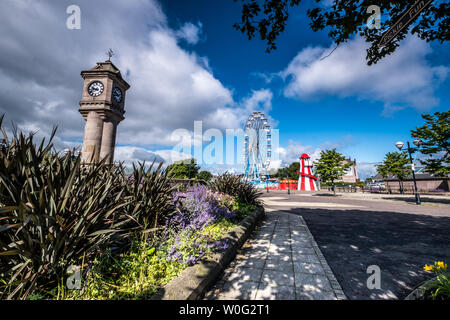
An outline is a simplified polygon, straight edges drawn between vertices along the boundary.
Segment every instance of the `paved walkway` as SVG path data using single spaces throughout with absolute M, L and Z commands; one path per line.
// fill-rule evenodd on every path
M 437 206 L 424 196 L 422 205 L 416 205 L 412 195 L 394 199 L 376 198 L 377 194 L 339 194 L 335 197 L 322 192 L 310 193 L 291 192 L 289 196 L 285 191 L 277 192 L 271 190 L 270 194 L 265 192 L 262 197 L 266 208 L 287 212 L 295 216 L 300 216 L 304 219 L 348 299 L 354 300 L 369 299 L 404 299 L 416 285 L 432 276 L 423 270 L 424 264 L 431 264 L 435 261 L 450 261 L 450 205 L 445 203 L 450 201 L 449 197 L 433 197 L 433 201 L 439 201 Z M 381 289 L 368 289 L 367 284 L 368 275 L 367 268 L 372 265 L 380 266 L 381 273 Z
M 287 300 L 327 300 L 346 299 L 345 295 L 312 236 L 302 217 L 277 210 L 266 209 L 266 218 L 239 252 L 236 258 L 224 272 L 223 276 L 205 296 L 206 299 L 213 299 L 230 300 L 235 299 L 258 300 L 268 299 Z

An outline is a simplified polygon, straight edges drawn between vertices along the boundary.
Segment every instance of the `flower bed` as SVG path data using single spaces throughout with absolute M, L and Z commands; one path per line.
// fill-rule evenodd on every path
M 5 135 L 0 148 L 0 299 L 138 299 L 148 297 L 186 268 L 211 254 L 225 249 L 229 243 L 221 240 L 222 236 L 258 206 L 260 193 L 239 177 L 227 174 L 215 177 L 208 186 L 195 186 L 178 193 L 170 178 L 170 172 L 160 165 L 139 163 L 128 170 L 121 164 L 109 165 L 103 161 L 88 165 L 82 163 L 80 154 L 75 155 L 75 150 L 63 154 L 53 152 L 52 138 L 35 145 L 33 133 L 25 135 L 21 132 L 14 132 L 11 139 L 5 133 L 0 116 L 0 130 Z
M 434 265 L 425 265 L 424 270 L 428 272 L 432 272 L 436 275 L 433 278 L 422 283 L 405 298 L 405 300 L 450 300 L 450 273 L 447 272 L 447 264 L 442 261 L 435 261 Z
M 226 233 L 232 229 L 249 214 L 258 208 L 254 205 L 239 203 L 235 197 L 218 192 L 214 192 L 205 186 L 195 186 L 190 188 L 185 192 L 177 192 L 173 194 L 173 203 L 176 209 L 175 213 L 167 218 L 165 231 L 153 237 L 142 237 L 135 240 L 129 250 L 118 255 L 113 255 L 109 250 L 100 258 L 94 261 L 89 277 L 82 290 L 67 290 L 62 287 L 55 288 L 52 299 L 146 299 L 153 295 L 163 286 L 180 274 L 184 269 L 195 264 L 214 253 L 221 252 L 229 248 L 228 240 L 223 238 Z M 38 294 L 30 298 L 41 298 Z

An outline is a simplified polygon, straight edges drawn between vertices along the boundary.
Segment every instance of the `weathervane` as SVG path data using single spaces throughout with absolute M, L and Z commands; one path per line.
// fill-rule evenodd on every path
M 112 55 L 113 56 L 115 55 L 114 51 L 110 48 L 107 53 L 108 57 L 109 57 L 107 61 L 111 62 Z

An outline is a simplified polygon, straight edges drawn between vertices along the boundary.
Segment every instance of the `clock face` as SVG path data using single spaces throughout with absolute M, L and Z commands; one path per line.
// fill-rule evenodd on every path
M 100 96 L 103 93 L 104 89 L 104 85 L 99 81 L 95 81 L 90 84 L 88 88 L 88 92 L 91 96 L 96 97 Z
M 123 97 L 122 91 L 118 88 L 116 86 L 113 90 L 112 95 L 114 99 L 117 103 L 120 103 L 122 101 Z

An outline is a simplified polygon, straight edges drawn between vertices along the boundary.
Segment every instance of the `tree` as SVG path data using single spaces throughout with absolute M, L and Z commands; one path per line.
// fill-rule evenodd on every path
M 286 178 L 288 176 L 288 172 L 286 167 L 282 168 L 279 168 L 276 172 L 271 175 L 274 178 Z
M 167 167 L 168 172 L 169 170 L 169 175 L 171 178 L 180 179 L 186 179 L 190 177 L 192 179 L 196 177 L 199 171 L 200 167 L 196 165 L 196 160 L 192 158 L 191 159 L 183 160 L 175 162 Z
M 312 7 L 307 10 L 307 15 L 310 20 L 310 28 L 316 32 L 327 28 L 329 38 L 333 40 L 336 45 L 343 43 L 350 39 L 353 35 L 358 34 L 372 45 L 367 51 L 367 61 L 369 65 L 376 63 L 384 57 L 394 52 L 399 45 L 400 40 L 404 39 L 408 33 L 415 34 L 427 42 L 436 40 L 442 43 L 449 40 L 450 34 L 449 28 L 450 22 L 449 14 L 450 10 L 450 3 L 435 1 L 428 6 L 412 24 L 412 28 L 405 28 L 386 46 L 379 50 L 378 45 L 383 35 L 416 0 L 401 1 L 397 0 L 387 0 L 379 1 L 365 0 L 359 1 L 335 0 L 332 5 L 327 4 L 328 0 L 316 0 Z M 267 43 L 266 53 L 276 49 L 276 39 L 285 29 L 289 16 L 289 9 L 300 5 L 301 0 L 233 0 L 242 2 L 242 10 L 241 21 L 234 24 L 234 28 L 247 35 L 250 41 L 258 32 L 261 39 Z M 382 14 L 384 18 L 379 29 L 375 28 L 369 29 L 366 24 L 373 12 L 367 12 L 369 7 L 374 4 L 378 5 Z
M 373 181 L 373 177 L 367 177 L 364 182 L 367 184 L 368 183 L 372 183 Z
M 377 172 L 385 178 L 388 178 L 389 175 L 396 177 L 399 181 L 400 192 L 403 193 L 403 181 L 411 172 L 411 168 L 409 165 L 409 160 L 408 153 L 405 151 L 401 152 L 390 152 L 386 154 L 383 163 L 379 164 L 376 168 Z
M 211 173 L 208 171 L 202 171 L 198 173 L 197 178 L 201 180 L 208 181 L 213 177 L 212 173 Z
M 315 173 L 319 176 L 322 182 L 331 182 L 333 187 L 334 195 L 335 193 L 335 186 L 334 181 L 340 179 L 344 175 L 346 170 L 352 166 L 352 163 L 345 163 L 346 158 L 334 149 L 329 150 L 325 150 L 321 151 L 320 156 L 318 160 L 314 162 L 315 169 Z
M 299 169 L 300 163 L 298 162 L 292 162 L 288 167 L 280 168 L 273 176 L 273 177 L 280 178 L 285 179 L 283 178 L 296 179 L 294 180 L 298 179 L 298 175 L 297 172 Z
M 422 126 L 411 131 L 412 137 L 419 138 L 422 140 L 422 146 L 420 152 L 425 155 L 438 157 L 434 159 L 419 160 L 421 164 L 425 165 L 427 172 L 442 176 L 447 176 L 450 172 L 450 111 L 445 112 L 436 112 L 432 115 L 430 114 L 423 114 L 422 117 L 427 122 Z

